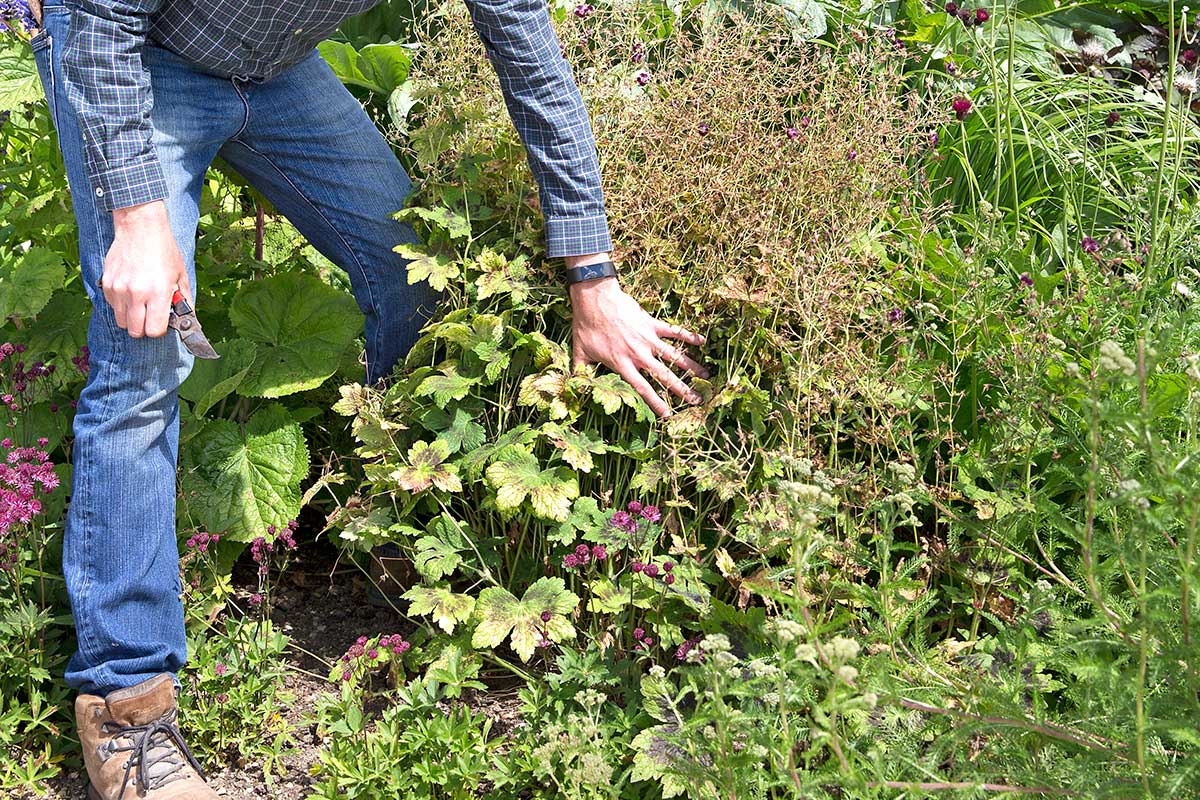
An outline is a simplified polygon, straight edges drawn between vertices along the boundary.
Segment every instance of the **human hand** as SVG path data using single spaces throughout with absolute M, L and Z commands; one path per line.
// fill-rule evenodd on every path
M 106 256 L 101 285 L 105 298 L 113 310 L 117 325 L 128 332 L 133 338 L 162 336 L 167 331 L 172 296 L 177 287 L 191 302 L 192 298 L 188 273 L 171 229 L 165 205 L 161 200 L 114 211 L 114 241 Z
M 576 367 L 592 363 L 602 363 L 623 377 L 661 418 L 671 416 L 668 404 L 641 373 L 646 372 L 669 391 L 693 405 L 702 400 L 670 367 L 707 379 L 709 372 L 677 347 L 664 340 L 671 339 L 694 345 L 704 344 L 704 337 L 654 318 L 620 287 L 617 279 L 610 277 L 573 284 L 569 289 L 573 310 L 572 330 L 573 362 Z

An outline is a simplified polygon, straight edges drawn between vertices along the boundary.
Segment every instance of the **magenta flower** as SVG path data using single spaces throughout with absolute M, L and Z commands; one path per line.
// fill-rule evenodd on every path
M 952 103 L 952 109 L 960 121 L 963 120 L 972 109 L 972 103 L 970 99 L 962 96 L 957 96 Z
M 219 662 L 215 665 L 214 670 L 215 674 L 219 677 L 224 676 L 227 672 L 227 666 L 223 663 Z
M 658 507 L 654 505 L 650 505 L 643 508 L 641 516 L 649 522 L 656 523 L 661 520 L 661 513 Z
M 644 574 L 649 577 L 653 578 L 657 576 L 659 572 L 659 567 L 652 563 L 645 565 L 643 569 Z
M 976 25 L 983 25 L 989 20 L 990 16 L 989 12 L 985 9 L 979 8 L 975 10 L 974 21 Z
M 698 131 L 701 135 L 705 135 L 709 133 L 710 129 L 709 125 L 706 123 L 700 123 L 698 127 Z
M 676 579 L 674 575 L 669 573 L 664 576 L 663 580 L 666 585 L 672 585 Z
M 541 620 L 545 623 L 545 622 L 549 622 L 552 618 L 552 613 L 548 610 L 542 612 L 541 616 Z
M 639 573 L 643 571 L 644 567 L 643 563 L 639 561 L 635 561 L 631 563 L 630 568 L 633 573 Z
M 668 560 L 663 563 L 662 568 L 665 572 L 669 573 L 673 571 L 675 564 L 671 561 Z
M 648 84 L 650 80 L 650 74 L 645 71 L 640 71 L 636 77 L 636 81 L 640 86 L 644 86 Z
M 1100 247 L 1098 241 L 1089 236 L 1085 236 L 1081 241 L 1081 248 L 1085 253 L 1092 254 L 1099 252 Z
M 1034 281 L 1027 271 L 1026 273 L 1022 273 L 1019 277 L 1020 282 L 1028 287 L 1034 287 Z
M 563 562 L 564 569 L 573 569 L 580 565 L 578 558 L 573 552 L 564 557 Z
M 644 637 L 645 633 L 644 629 L 640 627 L 636 627 L 633 631 L 633 635 L 635 639 L 640 640 Z
M 797 128 L 789 126 L 786 130 L 786 135 L 789 140 L 795 140 L 799 135 L 799 131 Z
M 594 7 L 590 4 L 578 4 L 574 9 L 574 13 L 578 18 L 583 19 L 589 16 L 594 11 Z
M 1120 121 L 1121 117 L 1120 113 L 1115 110 L 1108 112 L 1105 118 L 1105 123 L 1106 127 L 1112 127 Z
M 605 545 L 595 545 L 592 549 L 592 558 L 597 561 L 601 561 L 607 559 L 607 553 Z
M 944 7 L 945 12 L 950 15 L 956 15 L 958 11 L 958 5 L 951 0 L 951 2 L 947 2 Z
M 626 507 L 629 514 L 634 515 L 638 514 L 642 511 L 643 505 L 640 501 L 630 501 Z

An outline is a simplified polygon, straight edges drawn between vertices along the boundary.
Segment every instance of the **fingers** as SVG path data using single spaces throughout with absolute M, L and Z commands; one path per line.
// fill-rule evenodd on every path
M 126 329 L 129 335 L 134 338 L 139 338 L 143 336 L 145 327 L 146 311 L 146 306 L 142 303 L 135 301 L 126 308 Z
M 694 405 L 701 402 L 701 397 L 667 366 L 654 359 L 648 359 L 641 367 L 647 372 L 659 383 L 673 394 Z
M 167 333 L 170 308 L 170 298 L 164 298 L 155 300 L 145 306 L 145 335 L 151 337 L 158 337 Z
M 659 321 L 655 321 L 655 332 L 659 337 L 675 339 L 686 342 L 693 345 L 701 345 L 705 343 L 705 338 L 678 325 L 670 324 Z
M 655 356 L 665 362 L 701 378 L 709 378 L 709 371 L 703 367 L 679 349 L 659 339 L 653 343 L 652 348 Z
M 670 416 L 670 409 L 663 397 L 659 395 L 641 374 L 632 362 L 627 362 L 618 366 L 617 371 L 635 390 L 643 399 L 656 415 L 664 418 Z

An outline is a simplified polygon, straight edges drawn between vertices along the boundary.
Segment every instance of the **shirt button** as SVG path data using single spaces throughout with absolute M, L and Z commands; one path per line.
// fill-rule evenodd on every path
M 96 191 L 96 196 L 99 197 L 103 197 L 104 193 L 103 189 L 101 188 L 97 188 Z
M 303 28 L 296 28 L 294 32 L 294 36 L 298 36 L 302 35 L 304 31 Z

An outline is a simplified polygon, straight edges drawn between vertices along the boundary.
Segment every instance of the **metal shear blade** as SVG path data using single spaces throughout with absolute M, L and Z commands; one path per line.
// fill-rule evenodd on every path
M 189 352 L 198 358 L 211 359 L 218 359 L 219 355 L 208 341 L 202 330 L 195 312 L 181 292 L 176 291 L 173 296 L 168 325 L 177 331 L 182 342 Z

